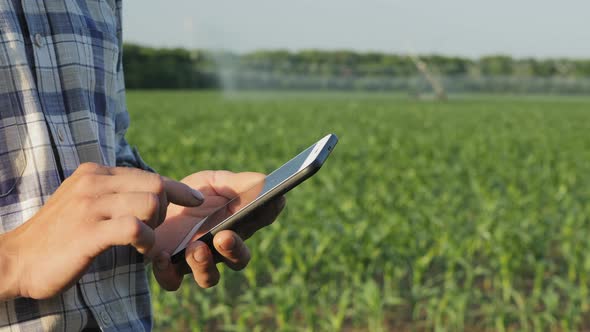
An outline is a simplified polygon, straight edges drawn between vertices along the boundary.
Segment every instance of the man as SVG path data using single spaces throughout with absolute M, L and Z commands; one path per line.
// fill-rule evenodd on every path
M 200 172 L 176 182 L 153 173 L 124 138 L 130 120 L 126 111 L 121 48 L 121 0 L 81 0 L 0 0 L 0 329 L 25 331 L 52 330 L 151 330 L 152 322 L 148 284 L 144 265 L 152 259 L 155 277 L 163 288 L 173 290 L 180 286 L 184 273 L 192 272 L 196 283 L 205 288 L 217 283 L 219 275 L 211 250 L 203 243 L 193 242 L 188 249 L 186 257 L 189 268 L 170 264 L 170 254 L 179 240 L 175 227 L 177 220 L 201 218 L 230 197 L 262 176 L 256 173 Z M 249 261 L 249 252 L 242 240 L 274 220 L 284 205 L 284 198 L 272 203 L 235 233 L 230 231 L 221 232 L 214 238 L 214 245 L 230 268 L 241 270 Z

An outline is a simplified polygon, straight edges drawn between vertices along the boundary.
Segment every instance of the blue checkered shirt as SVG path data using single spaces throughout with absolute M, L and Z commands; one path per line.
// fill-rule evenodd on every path
M 125 101 L 121 54 L 121 0 L 0 0 L 0 233 L 9 232 L 27 221 L 41 208 L 63 180 L 72 174 L 82 162 L 95 162 L 111 166 L 120 165 L 149 169 L 134 150 L 130 147 L 124 137 L 129 121 Z M 128 246 L 112 247 L 96 259 L 86 273 L 74 286 L 54 298 L 40 301 L 23 298 L 0 303 L 0 330 L 29 331 L 49 330 L 62 331 L 74 331 L 92 327 L 108 331 L 131 330 L 151 330 L 152 323 L 149 289 L 142 256 Z M 39 259 L 52 259 L 50 255 L 39 254 Z

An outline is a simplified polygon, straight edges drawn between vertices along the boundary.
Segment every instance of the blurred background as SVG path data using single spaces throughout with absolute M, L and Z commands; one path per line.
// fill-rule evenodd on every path
M 170 2 L 146 0 L 124 2 L 124 66 L 132 124 L 128 136 L 149 164 L 163 174 L 179 179 L 201 169 L 251 170 L 268 173 L 327 133 L 337 133 L 341 142 L 320 173 L 288 195 L 289 205 L 277 222 L 247 241 L 254 255 L 250 267 L 238 273 L 224 268 L 219 286 L 205 291 L 186 282 L 178 292 L 166 293 L 153 282 L 155 321 L 158 330 L 257 331 L 564 331 L 589 329 L 590 217 L 590 42 L 589 3 L 585 1 L 435 1 L 359 0 L 288 1 L 254 0 L 248 2 L 185 0 Z

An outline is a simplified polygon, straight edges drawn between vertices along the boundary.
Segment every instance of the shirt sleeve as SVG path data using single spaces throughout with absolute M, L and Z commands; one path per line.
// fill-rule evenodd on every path
M 125 87 L 122 56 L 123 56 L 122 29 L 122 14 L 121 5 L 119 1 L 116 10 L 117 22 L 117 34 L 119 46 L 119 58 L 117 62 L 117 70 L 116 85 L 117 91 L 115 113 L 115 129 L 116 151 L 116 165 L 137 168 L 152 172 L 156 171 L 146 163 L 141 157 L 136 147 L 129 146 L 125 136 L 130 123 L 130 118 L 127 110 L 125 92 Z

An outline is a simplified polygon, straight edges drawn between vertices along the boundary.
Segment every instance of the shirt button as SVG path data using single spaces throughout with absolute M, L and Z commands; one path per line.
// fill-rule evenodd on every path
M 60 128 L 58 128 L 57 132 L 58 140 L 63 143 L 64 141 L 64 134 L 62 129 Z
M 110 317 L 106 311 L 101 311 L 99 315 L 100 315 L 100 318 L 103 324 L 108 326 L 109 325 L 110 325 L 112 321 Z
M 42 47 L 43 43 L 43 38 L 41 34 L 37 33 L 34 36 L 34 38 L 36 46 L 41 47 Z

